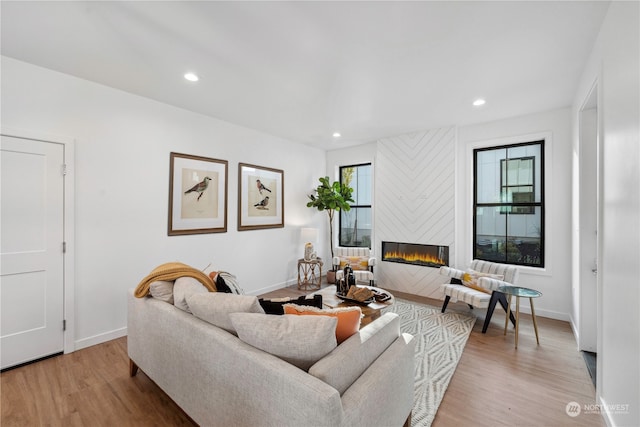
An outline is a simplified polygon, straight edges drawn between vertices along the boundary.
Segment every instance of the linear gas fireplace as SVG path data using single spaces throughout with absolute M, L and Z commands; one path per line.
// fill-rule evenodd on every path
M 449 266 L 449 246 L 419 244 L 392 242 L 388 242 L 382 241 L 382 261 L 392 262 L 416 265 L 438 268 L 441 266 Z

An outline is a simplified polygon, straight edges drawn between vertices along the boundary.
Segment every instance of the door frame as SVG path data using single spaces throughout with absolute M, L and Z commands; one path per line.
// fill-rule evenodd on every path
M 66 250 L 64 254 L 63 277 L 63 314 L 66 325 L 63 335 L 63 350 L 65 354 L 73 352 L 75 347 L 75 240 L 75 140 L 70 137 L 49 134 L 37 131 L 7 127 L 0 124 L 0 132 L 2 136 L 12 137 L 62 145 L 63 149 L 64 163 L 66 167 L 63 185 L 63 206 L 64 212 L 63 237 L 66 244 Z
M 578 147 L 581 147 L 582 139 L 580 134 L 582 130 L 581 121 L 582 118 L 581 113 L 588 108 L 592 108 L 591 104 L 595 101 L 596 115 L 596 171 L 597 175 L 596 180 L 597 192 L 596 199 L 596 228 L 597 232 L 596 241 L 596 266 L 597 270 L 596 279 L 596 350 L 597 356 L 596 377 L 596 397 L 599 398 L 599 392 L 602 382 L 602 365 L 604 357 L 602 343 L 603 326 L 602 313 L 603 283 L 602 257 L 603 258 L 603 237 L 604 195 L 603 152 L 604 139 L 603 136 L 603 112 L 602 99 L 601 70 L 591 83 L 582 102 L 577 110 L 578 118 Z M 583 166 L 581 156 L 579 162 L 579 167 L 581 171 Z M 580 257 L 579 264 L 583 261 Z
M 598 312 L 600 277 L 596 270 L 601 266 L 600 254 L 601 255 L 600 235 L 602 215 L 601 209 L 602 189 L 601 181 L 602 175 L 601 134 L 600 136 L 601 122 L 599 116 L 598 83 L 596 79 L 592 84 L 578 110 L 578 148 L 579 156 L 578 215 L 579 226 L 578 245 L 578 294 L 580 302 L 578 315 L 579 329 L 578 340 L 579 350 L 583 350 L 597 352 L 598 334 Z M 595 208 L 593 212 L 581 209 L 585 192 L 591 192 L 594 188 L 586 188 L 582 178 L 585 174 L 592 175 L 595 171 Z M 586 338 L 584 321 L 585 315 L 588 311 L 583 305 L 585 298 L 594 298 L 593 304 L 596 312 L 590 317 L 595 325 L 596 329 L 590 337 L 595 341 L 595 345 L 590 344 L 591 340 Z M 583 252 L 583 239 L 589 239 L 584 235 L 590 231 L 584 229 L 583 223 L 595 223 L 596 235 L 594 241 L 596 254 Z M 587 291 L 590 285 L 585 283 L 582 277 L 590 274 L 585 272 L 585 268 L 592 268 L 595 260 L 595 277 L 593 281 L 595 289 Z M 595 117 L 588 119 L 587 113 L 595 109 Z M 591 130 L 585 134 L 585 129 L 595 125 L 595 132 Z M 591 215 L 595 215 L 594 219 Z

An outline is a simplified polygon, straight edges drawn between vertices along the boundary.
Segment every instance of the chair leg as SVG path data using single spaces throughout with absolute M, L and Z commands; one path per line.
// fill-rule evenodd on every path
M 508 305 L 505 294 L 499 293 L 498 300 L 498 301 L 502 307 L 505 311 L 505 312 L 509 312 L 509 317 L 511 322 L 514 326 L 515 328 L 516 323 L 516 319 L 511 311 L 507 309 L 507 305 Z
M 445 298 L 441 311 L 441 313 L 444 313 L 447 306 L 450 300 L 450 296 L 447 295 Z
M 498 301 L 500 297 L 501 294 L 504 298 L 504 294 L 494 291 L 493 290 L 491 297 L 487 310 L 485 318 L 485 321 L 483 325 L 482 333 L 486 333 L 486 331 L 490 323 L 496 304 Z

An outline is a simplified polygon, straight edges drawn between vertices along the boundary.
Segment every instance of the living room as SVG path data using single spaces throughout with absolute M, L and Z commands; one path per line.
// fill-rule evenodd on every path
M 74 76 L 72 72 L 56 71 L 56 58 L 28 58 L 29 51 L 11 51 L 12 7 L 2 2 L 2 134 L 55 142 L 65 145 L 69 204 L 66 214 L 65 319 L 64 350 L 67 354 L 128 335 L 126 293 L 158 264 L 177 260 L 202 269 L 209 265 L 236 274 L 245 292 L 256 296 L 294 284 L 301 252 L 300 228 L 313 227 L 328 236 L 327 216 L 306 207 L 308 196 L 323 175 L 335 177 L 339 165 L 369 163 L 374 167 L 374 227 L 372 249 L 379 253 L 382 240 L 408 241 L 416 230 L 397 220 L 394 211 L 412 211 L 417 216 L 433 216 L 433 206 L 437 204 L 439 223 L 425 228 L 423 243 L 445 244 L 451 248 L 451 265 L 464 268 L 472 261 L 472 149 L 545 138 L 547 163 L 546 262 L 545 269 L 522 269 L 520 283 L 543 292 L 535 311 L 538 316 L 570 323 L 577 335 L 580 331 L 575 293 L 579 283 L 576 230 L 579 225 L 577 204 L 579 128 L 579 111 L 597 81 L 603 166 L 602 184 L 598 314 L 598 379 L 595 395 L 599 404 L 630 404 L 628 412 L 602 411 L 606 425 L 639 425 L 640 339 L 638 264 L 638 179 L 638 2 L 614 2 L 605 5 L 595 32 L 573 75 L 575 87 L 569 103 L 519 114 L 504 114 L 500 119 L 440 123 L 436 126 L 416 127 L 356 143 L 334 141 L 330 135 L 324 148 L 246 125 L 241 110 L 228 112 L 225 120 Z M 226 232 L 183 236 L 167 236 L 169 171 L 171 151 L 228 161 Z M 246 163 L 284 170 L 284 227 L 238 232 L 238 163 Z M 423 268 L 417 277 L 414 268 L 380 262 L 375 274 L 379 286 L 441 301 L 437 286 L 443 282 L 436 269 Z M 392 188 L 403 183 L 397 169 L 412 160 L 441 177 L 440 192 L 420 191 L 413 200 L 397 200 Z M 204 75 L 198 84 L 175 83 L 186 98 L 214 85 Z M 118 75 L 119 64 L 102 64 L 98 47 L 94 55 L 80 61 L 91 67 L 92 62 Z M 246 92 L 238 94 L 250 109 L 252 97 L 264 96 L 248 82 Z M 316 250 L 325 259 L 330 258 L 328 239 L 318 239 Z M 432 152 L 419 150 L 420 141 L 430 142 Z M 175 70 L 162 70 L 181 76 L 183 64 L 176 64 Z M 82 29 L 71 29 L 70 37 L 82 37 Z M 291 81 L 291 92 L 304 90 Z M 32 43 L 43 43 L 35 35 Z

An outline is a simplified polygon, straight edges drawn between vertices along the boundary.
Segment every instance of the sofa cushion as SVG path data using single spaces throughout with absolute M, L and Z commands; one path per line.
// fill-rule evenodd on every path
M 323 316 L 336 317 L 338 320 L 336 331 L 336 335 L 337 343 L 340 344 L 359 330 L 362 313 L 361 308 L 356 306 L 330 309 L 319 309 L 315 307 L 301 306 L 294 304 L 288 304 L 284 305 L 284 314 Z
M 463 285 L 476 290 L 487 293 L 491 293 L 491 290 L 484 288 L 478 284 L 478 279 L 481 277 L 487 277 L 502 280 L 504 279 L 504 275 L 485 273 L 469 269 L 463 274 L 462 279 L 462 283 Z
M 174 281 L 155 281 L 150 284 L 149 291 L 152 297 L 161 300 L 170 304 L 174 304 L 174 298 L 173 293 Z
M 263 299 L 259 299 L 259 303 L 267 314 L 282 315 L 284 314 L 284 310 L 283 306 L 286 304 L 293 303 L 302 306 L 312 306 L 322 309 L 322 295 L 313 295 L 311 296 L 301 296 L 296 299 L 289 298 L 289 297 L 284 298 L 267 300 Z
M 338 318 L 326 316 L 274 316 L 265 314 L 247 313 L 230 313 L 230 317 L 234 327 L 237 331 L 239 339 L 259 349 L 274 355 L 306 371 L 315 363 L 334 349 L 337 345 L 335 333 Z
M 195 293 L 209 293 L 208 289 L 197 280 L 191 277 L 180 277 L 175 281 L 173 289 L 174 304 L 177 308 L 190 313 L 189 307 L 186 301 L 187 297 Z
M 256 296 L 240 295 L 225 293 L 208 293 L 204 294 L 196 293 L 187 296 L 187 303 L 190 311 L 197 317 L 220 328 L 224 329 L 233 334 L 237 334 L 229 316 L 232 313 L 240 312 L 245 313 L 265 313 L 260 305 Z

